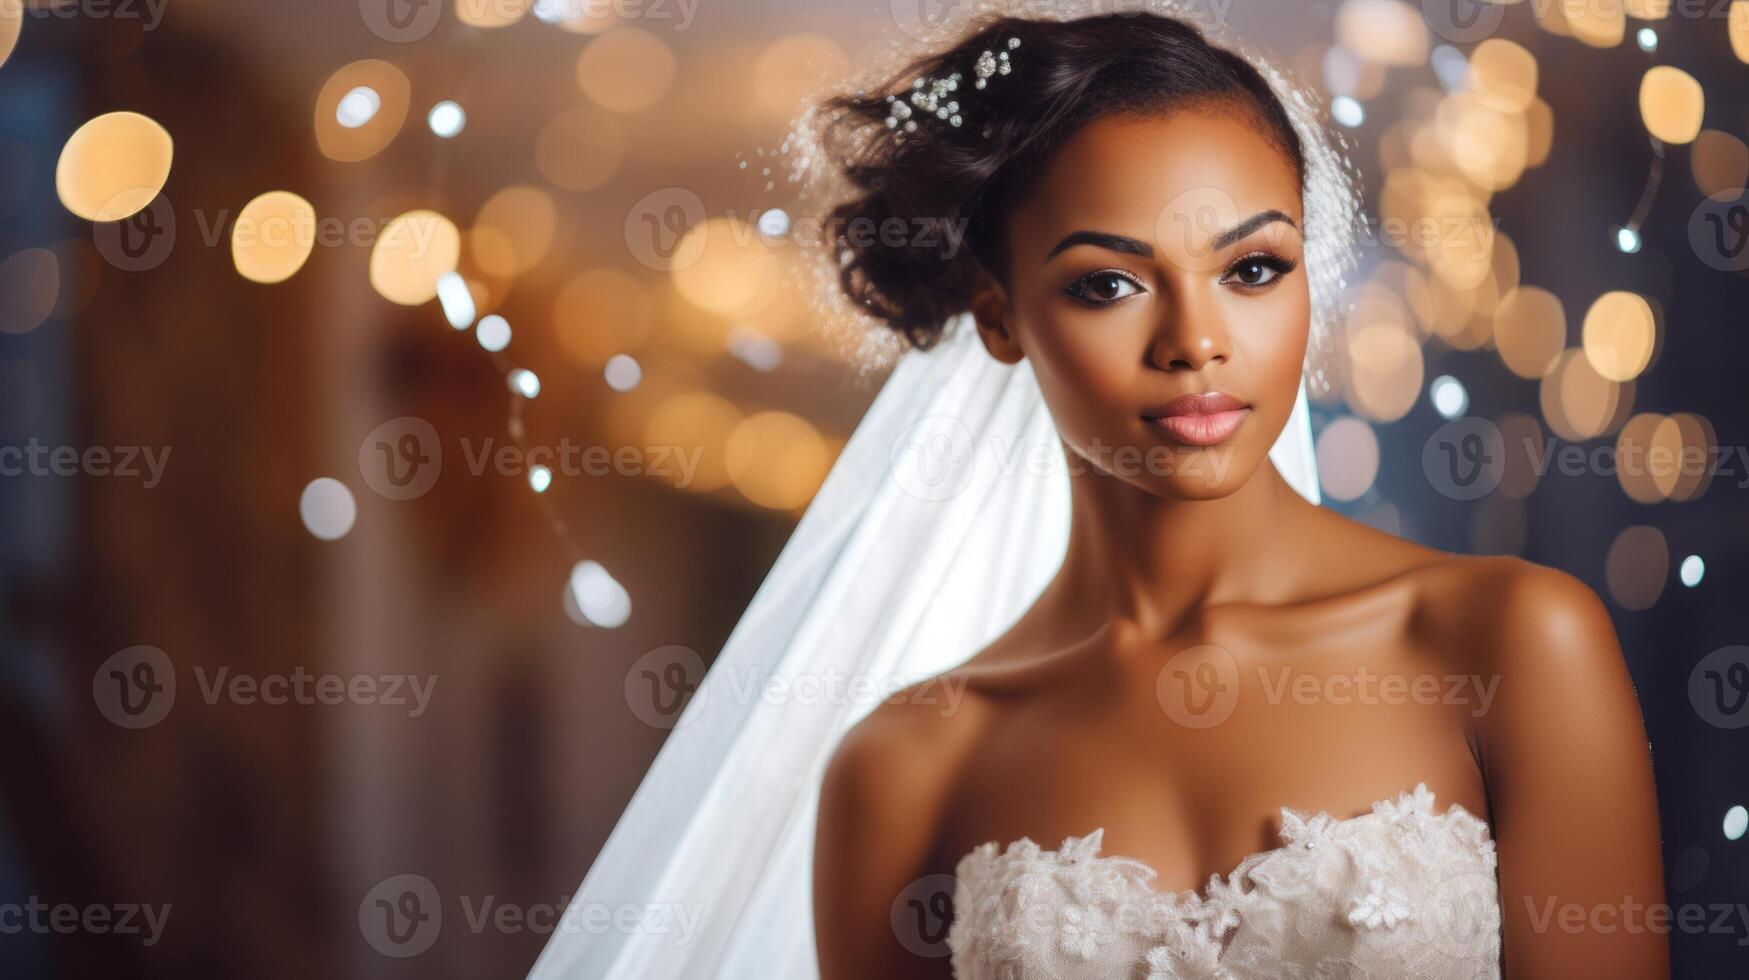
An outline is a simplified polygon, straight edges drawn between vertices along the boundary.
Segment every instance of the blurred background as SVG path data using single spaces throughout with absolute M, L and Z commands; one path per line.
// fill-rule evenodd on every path
M 0 0 L 0 792 L 0 957 L 6 976 L 520 976 L 533 961 L 704 667 L 730 630 L 881 382 L 817 323 L 798 274 L 809 239 L 782 150 L 799 100 L 967 12 L 937 0 Z M 1319 89 L 1363 176 L 1372 232 L 1314 407 L 1327 505 L 1449 551 L 1515 554 L 1577 574 L 1611 605 L 1655 750 L 1671 903 L 1731 909 L 1749 885 L 1748 522 L 1749 200 L 1749 5 L 1743 0 L 1343 0 L 1189 3 L 1198 20 L 1223 23 Z M 1707 916 L 1671 937 L 1680 976 L 1740 976 L 1749 960 L 1749 916 Z M 442 928 L 383 925 L 410 888 L 442 903 Z

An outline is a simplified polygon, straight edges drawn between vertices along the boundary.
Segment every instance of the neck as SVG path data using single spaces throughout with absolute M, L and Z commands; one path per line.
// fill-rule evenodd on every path
M 1136 488 L 1118 478 L 1083 467 L 1071 477 L 1072 522 L 1065 561 L 1040 602 L 1056 610 L 1055 621 L 1074 624 L 1076 635 L 1086 635 L 1115 619 L 1128 619 L 1150 635 L 1166 636 L 1203 607 L 1224 603 L 1268 601 L 1286 595 L 1299 570 L 1284 560 L 1287 542 L 1312 508 L 1279 474 L 1272 461 L 1266 460 L 1243 486 L 1227 496 L 1205 500 L 1167 499 Z

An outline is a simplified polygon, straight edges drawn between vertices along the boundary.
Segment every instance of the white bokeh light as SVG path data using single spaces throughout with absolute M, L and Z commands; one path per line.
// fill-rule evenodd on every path
M 1723 820 L 1723 831 L 1726 838 L 1732 841 L 1740 839 L 1749 828 L 1749 812 L 1743 805 L 1735 805 L 1728 809 Z
M 609 359 L 604 369 L 604 376 L 608 385 L 616 391 L 625 392 L 633 390 L 642 382 L 642 369 L 638 362 L 629 355 L 619 354 Z
M 1365 108 L 1358 100 L 1345 95 L 1336 97 L 1331 103 L 1331 115 L 1334 120 L 1345 127 L 1352 128 L 1360 126 L 1365 121 Z
M 1449 375 L 1442 375 L 1434 380 L 1429 387 L 1430 399 L 1435 410 L 1444 418 L 1449 420 L 1458 418 L 1466 412 L 1469 405 L 1467 391 L 1460 381 Z
M 1637 231 L 1628 227 L 1619 227 L 1615 233 L 1616 247 L 1625 254 L 1637 253 L 1640 248 L 1641 240 Z
M 303 491 L 299 503 L 299 514 L 306 528 L 315 538 L 326 541 L 333 541 L 345 536 L 354 525 L 357 514 L 356 502 L 350 490 L 338 480 L 322 476 L 310 482 Z
M 541 388 L 540 378 L 531 371 L 519 368 L 511 371 L 507 377 L 507 381 L 511 389 L 525 398 L 532 399 L 539 395 Z
M 762 372 L 772 371 L 781 364 L 783 353 L 782 347 L 777 341 L 757 331 L 738 326 L 731 333 L 727 343 L 730 353 L 750 367 Z
M 569 580 L 570 601 L 586 622 L 599 627 L 611 629 L 621 626 L 629 619 L 631 608 L 629 593 L 598 562 L 583 560 L 574 567 Z
M 1680 566 L 1679 573 L 1680 580 L 1684 586 L 1692 588 L 1698 585 L 1704 577 L 1705 567 L 1704 561 L 1700 556 L 1691 554 L 1684 558 Z
M 340 100 L 336 108 L 336 120 L 342 128 L 354 129 L 364 126 L 374 118 L 382 105 L 381 96 L 370 86 L 358 86 L 348 91 Z
M 452 138 L 461 132 L 466 122 L 466 115 L 460 104 L 446 99 L 434 105 L 428 115 L 428 125 L 434 134 L 444 139 Z
M 542 465 L 534 465 L 530 470 L 528 479 L 531 487 L 536 493 L 543 493 L 551 486 L 553 478 L 551 470 L 547 467 Z
M 466 282 L 458 273 L 451 271 L 441 275 L 437 282 L 437 295 L 446 320 L 455 330 L 465 330 L 473 324 L 476 310 L 471 291 Z
M 512 335 L 511 327 L 505 318 L 496 314 L 489 314 L 479 320 L 476 330 L 476 336 L 481 348 L 491 352 L 498 352 L 504 350 L 510 342 Z

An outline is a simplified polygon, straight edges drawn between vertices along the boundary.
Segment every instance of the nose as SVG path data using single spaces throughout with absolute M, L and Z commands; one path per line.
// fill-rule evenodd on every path
M 1150 349 L 1150 359 L 1153 366 L 1164 371 L 1184 370 L 1197 371 L 1210 364 L 1226 363 L 1232 356 L 1230 337 L 1222 311 L 1214 300 L 1202 301 L 1182 296 L 1177 303 L 1160 304 L 1161 314 Z

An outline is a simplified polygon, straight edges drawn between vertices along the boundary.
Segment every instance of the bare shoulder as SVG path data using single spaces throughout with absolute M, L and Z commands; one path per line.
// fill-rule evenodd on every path
M 942 791 L 975 736 L 985 707 L 978 696 L 956 674 L 948 673 L 918 682 L 887 699 L 848 731 L 833 755 L 827 771 L 825 793 L 846 795 L 865 805 L 880 806 L 882 800 L 907 800 L 914 804 Z
M 1474 670 L 1503 676 L 1529 672 L 1612 669 L 1622 660 L 1613 624 L 1600 598 L 1591 588 L 1570 573 L 1511 556 L 1454 556 L 1430 570 L 1420 595 L 1423 623 L 1447 641 L 1439 645 L 1448 655 Z

